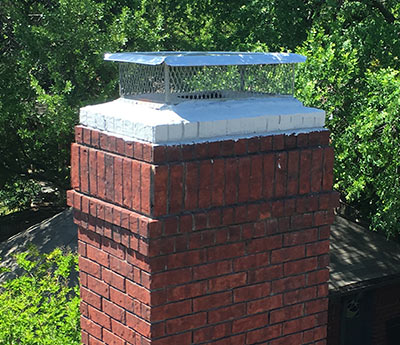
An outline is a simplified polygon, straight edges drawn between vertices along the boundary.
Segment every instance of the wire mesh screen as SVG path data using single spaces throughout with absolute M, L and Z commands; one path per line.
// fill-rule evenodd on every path
M 165 64 L 157 65 L 147 65 L 127 63 L 120 63 L 120 93 L 122 97 L 172 103 L 193 99 L 206 99 L 239 98 L 260 96 L 293 95 L 294 91 L 294 64 L 245 65 L 199 66 L 169 66 Z

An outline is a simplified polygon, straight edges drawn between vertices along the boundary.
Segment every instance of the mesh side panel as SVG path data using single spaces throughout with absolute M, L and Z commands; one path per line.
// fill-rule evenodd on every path
M 237 98 L 272 95 L 293 95 L 293 64 L 259 65 L 253 65 L 205 66 L 180 67 L 160 65 L 155 66 L 125 63 L 120 63 L 120 96 L 140 99 L 144 98 L 156 101 L 178 102 L 188 99 L 204 99 Z

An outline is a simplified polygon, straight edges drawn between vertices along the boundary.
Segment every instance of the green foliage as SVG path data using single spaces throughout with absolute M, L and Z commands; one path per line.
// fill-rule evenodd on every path
M 308 105 L 319 107 L 327 111 L 328 125 L 332 132 L 332 139 L 336 154 L 335 173 L 335 188 L 341 192 L 344 199 L 357 208 L 363 218 L 371 223 L 371 228 L 385 233 L 389 236 L 396 236 L 400 231 L 398 224 L 400 214 L 400 194 L 398 186 L 399 163 L 398 156 L 399 144 L 398 140 L 399 92 L 400 23 L 399 19 L 400 7 L 398 3 L 388 1 L 381 4 L 384 8 L 376 7 L 377 2 L 343 1 L 338 8 L 336 1 L 330 0 L 322 9 L 320 18 L 315 23 L 307 39 L 297 51 L 309 57 L 307 63 L 300 67 L 297 83 L 298 97 Z
M 17 277 L 5 283 L 0 286 L 0 345 L 69 345 L 80 344 L 79 311 L 79 305 L 78 286 L 70 287 L 72 271 L 77 271 L 77 256 L 69 253 L 64 254 L 61 249 L 56 249 L 48 255 L 39 254 L 35 247 L 16 256 L 17 262 L 23 273 Z

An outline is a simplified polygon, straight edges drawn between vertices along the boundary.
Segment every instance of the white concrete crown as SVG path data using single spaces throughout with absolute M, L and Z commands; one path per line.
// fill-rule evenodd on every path
M 171 105 L 120 98 L 103 104 L 87 106 L 80 109 L 80 123 L 85 126 L 129 139 L 143 141 L 158 144 L 167 144 L 235 139 L 252 136 L 283 132 L 287 133 L 306 132 L 313 130 L 323 130 L 325 122 L 325 112 L 319 109 L 306 107 L 298 100 L 289 96 L 278 96 L 274 97 L 236 99 L 230 100 L 211 100 L 187 101 L 175 105 Z

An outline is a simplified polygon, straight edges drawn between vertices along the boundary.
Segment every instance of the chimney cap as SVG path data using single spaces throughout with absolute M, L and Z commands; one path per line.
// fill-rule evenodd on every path
M 306 61 L 306 57 L 295 53 L 277 53 L 255 52 L 224 52 L 214 51 L 204 52 L 163 51 L 159 52 L 134 52 L 112 53 L 108 53 L 104 55 L 104 60 L 111 61 L 149 65 L 159 65 L 164 63 L 170 66 L 198 66 L 255 65 L 282 64 L 286 64 L 301 63 Z

